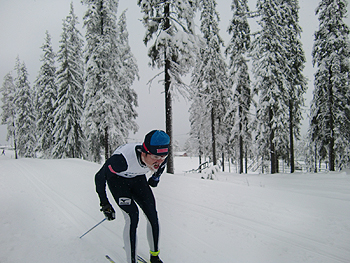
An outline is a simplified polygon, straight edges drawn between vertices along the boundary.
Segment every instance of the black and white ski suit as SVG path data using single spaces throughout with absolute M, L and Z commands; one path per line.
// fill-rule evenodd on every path
M 101 206 L 109 203 L 106 192 L 106 181 L 114 199 L 123 212 L 125 220 L 124 236 L 124 240 L 128 263 L 136 263 L 137 252 L 136 251 L 136 231 L 139 219 L 139 211 L 137 205 L 142 209 L 148 220 L 147 229 L 148 240 L 151 251 L 158 251 L 159 231 L 159 226 L 155 198 L 146 178 L 146 173 L 151 170 L 141 161 L 141 144 L 125 144 L 117 149 L 109 159 L 105 163 L 95 176 L 96 191 L 100 199 Z M 157 172 L 159 175 L 164 171 L 166 160 L 160 167 Z

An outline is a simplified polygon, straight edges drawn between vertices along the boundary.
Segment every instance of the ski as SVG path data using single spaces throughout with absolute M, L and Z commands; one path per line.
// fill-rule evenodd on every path
M 150 263 L 148 261 L 141 257 L 142 256 L 137 255 L 137 257 L 138 263 Z
M 105 255 L 106 258 L 112 263 L 117 263 L 115 261 L 111 259 L 108 255 Z
M 137 257 L 138 263 L 150 263 L 141 257 L 141 256 L 137 255 Z M 110 256 L 106 255 L 105 256 L 110 262 L 111 263 L 116 263 Z

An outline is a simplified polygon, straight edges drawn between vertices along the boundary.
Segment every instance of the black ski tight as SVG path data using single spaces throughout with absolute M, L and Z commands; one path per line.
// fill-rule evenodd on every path
M 108 186 L 116 202 L 123 212 L 125 219 L 124 239 L 126 254 L 127 252 L 127 259 L 129 263 L 136 263 L 137 252 L 136 251 L 136 231 L 139 219 L 139 210 L 136 204 L 137 203 L 143 211 L 148 220 L 148 227 L 147 231 L 148 235 L 148 239 L 151 251 L 158 251 L 159 231 L 159 226 L 155 200 L 153 193 L 148 183 L 145 175 L 138 176 L 133 178 L 125 178 L 117 175 L 111 177 L 107 180 Z

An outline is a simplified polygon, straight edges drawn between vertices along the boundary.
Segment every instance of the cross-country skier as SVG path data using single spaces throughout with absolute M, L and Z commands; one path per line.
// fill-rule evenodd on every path
M 163 131 L 159 130 L 153 130 L 145 136 L 143 144 L 134 143 L 130 144 L 126 144 L 117 148 L 113 154 L 104 164 L 95 176 L 96 191 L 99 195 L 101 210 L 108 220 L 115 220 L 115 212 L 106 195 L 106 182 L 114 198 L 124 215 L 125 221 L 124 236 L 124 240 L 128 263 L 137 263 L 136 238 L 136 233 L 139 217 L 139 211 L 137 205 L 142 209 L 148 220 L 147 230 L 147 234 L 150 247 L 150 259 L 151 263 L 162 263 L 158 255 L 159 253 L 158 243 L 159 239 L 159 226 L 155 200 L 153 193 L 150 186 L 155 187 L 158 185 L 160 177 L 166 165 L 170 139 L 168 135 Z M 154 172 L 152 176 L 147 180 L 145 174 L 150 171 Z

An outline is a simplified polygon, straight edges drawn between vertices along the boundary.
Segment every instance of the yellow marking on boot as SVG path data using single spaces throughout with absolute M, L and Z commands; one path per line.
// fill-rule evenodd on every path
M 150 254 L 153 256 L 158 256 L 160 252 L 161 251 L 155 251 L 157 252 L 151 251 L 150 250 Z

